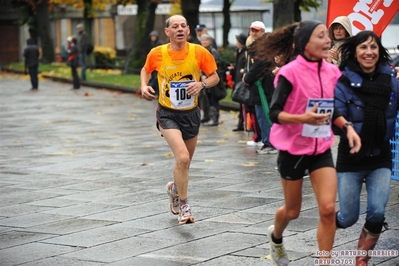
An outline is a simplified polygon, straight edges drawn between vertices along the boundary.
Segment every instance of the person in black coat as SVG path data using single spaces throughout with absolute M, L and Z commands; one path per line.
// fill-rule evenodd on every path
M 33 90 L 37 90 L 38 88 L 38 75 L 39 59 L 40 55 L 39 48 L 35 43 L 34 39 L 30 37 L 27 41 L 27 46 L 24 50 L 23 55 L 25 58 L 25 75 L 26 73 L 26 69 L 28 69 L 29 74 L 32 87 L 31 89 Z
M 81 68 L 81 78 L 82 80 L 86 80 L 86 67 L 87 69 L 86 63 L 86 59 L 88 42 L 88 38 L 86 33 L 85 33 L 83 24 L 79 24 L 76 26 L 78 33 L 77 40 L 76 47 L 77 45 L 78 55 L 78 63 L 80 64 Z
M 215 87 L 205 88 L 204 93 L 208 100 L 209 106 L 208 115 L 209 113 L 209 120 L 203 123 L 204 126 L 216 126 L 219 124 L 220 108 L 219 100 L 215 98 L 213 94 L 212 95 L 212 90 L 216 90 L 219 88 Z M 207 34 L 202 34 L 200 38 L 201 44 L 204 47 L 209 50 L 209 51 L 213 56 L 217 64 L 218 68 L 217 73 L 223 82 L 225 73 L 221 65 L 221 60 L 219 52 L 212 46 L 212 42 L 213 38 Z M 201 75 L 201 80 L 207 79 L 207 77 L 203 72 Z M 205 109 L 204 112 L 205 114 Z
M 163 44 L 160 40 L 159 38 L 159 34 L 157 31 L 153 31 L 149 34 L 150 40 L 150 51 L 151 49 Z M 153 87 L 152 88 L 155 90 L 155 95 L 158 96 L 159 94 L 159 89 L 157 75 L 157 71 L 153 71 L 151 75 L 151 78 L 148 85 Z
M 258 50 L 263 48 L 257 45 L 263 38 L 267 38 L 268 33 L 265 33 L 254 42 L 249 51 L 250 55 L 252 59 L 249 69 L 243 78 L 243 81 L 248 84 L 253 84 L 260 79 L 263 91 L 263 92 L 266 97 L 267 102 L 269 106 L 271 101 L 274 90 L 273 79 L 274 81 L 274 75 L 272 74 L 272 70 L 274 67 L 274 63 L 269 61 L 261 60 L 257 59 L 256 55 Z M 256 151 L 259 154 L 276 154 L 277 151 L 270 142 L 269 138 L 271 126 L 266 118 L 268 118 L 265 114 L 265 109 L 261 102 L 261 98 L 259 90 L 256 86 L 251 86 L 250 97 L 254 106 L 255 110 L 256 118 L 261 131 L 262 141 L 263 145 L 261 149 Z
M 73 36 L 67 37 L 68 45 L 67 51 L 68 55 L 67 60 L 67 64 L 71 66 L 71 70 L 73 79 L 73 89 L 78 89 L 80 88 L 80 84 L 79 77 L 77 73 L 77 68 L 79 64 L 78 48 L 77 43 L 77 38 Z
M 210 36 L 207 29 L 206 25 L 202 24 L 198 24 L 195 29 L 196 30 L 196 34 L 199 41 L 200 43 L 201 41 L 201 36 L 204 34 L 208 34 L 206 35 Z M 212 37 L 211 36 L 212 40 L 212 47 L 217 50 L 218 48 L 218 47 L 214 38 Z
M 236 35 L 236 43 L 237 47 L 236 52 L 236 59 L 234 64 L 229 64 L 231 65 L 227 67 L 233 77 L 234 84 L 233 89 L 234 90 L 236 85 L 241 81 L 244 73 L 247 61 L 246 60 L 246 53 L 247 49 L 245 43 L 246 45 L 246 40 L 248 36 L 247 34 L 242 33 L 238 35 Z M 243 110 L 242 106 L 240 106 L 237 127 L 232 131 L 244 131 L 244 125 Z

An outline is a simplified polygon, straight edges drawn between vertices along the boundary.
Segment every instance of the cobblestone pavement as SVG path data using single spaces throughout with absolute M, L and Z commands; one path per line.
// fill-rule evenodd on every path
M 173 155 L 155 127 L 155 102 L 147 102 L 131 94 L 86 87 L 74 92 L 69 84 L 41 80 L 38 92 L 31 92 L 28 80 L 16 75 L 0 73 L 0 266 L 17 265 L 31 266 L 54 265 L 180 265 L 218 266 L 223 265 L 273 265 L 265 256 L 269 253 L 267 227 L 272 223 L 275 210 L 284 203 L 278 174 L 275 169 L 276 155 L 256 155 L 255 148 L 246 146 L 246 141 L 251 139 L 250 134 L 231 132 L 237 121 L 237 112 L 221 111 L 221 125 L 214 127 L 201 127 L 198 146 L 190 170 L 189 197 L 196 223 L 179 226 L 176 217 L 168 212 L 165 184 L 172 179 Z M 309 179 L 305 179 L 303 187 L 303 203 L 300 217 L 290 224 L 284 235 L 285 243 L 292 265 L 313 265 L 317 248 L 315 236 L 318 219 L 318 212 Z M 386 216 L 390 229 L 382 234 L 375 250 L 399 250 L 399 182 L 393 181 Z M 362 196 L 362 214 L 357 224 L 347 230 L 337 230 L 334 251 L 356 250 L 357 239 L 364 220 L 365 197 Z M 372 257 L 370 265 L 399 265 L 399 257 Z M 354 259 L 341 254 L 336 259 Z

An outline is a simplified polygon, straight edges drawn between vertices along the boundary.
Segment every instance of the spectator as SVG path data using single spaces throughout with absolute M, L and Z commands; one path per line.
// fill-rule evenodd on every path
M 399 103 L 399 82 L 396 78 L 396 74 L 393 68 L 389 65 L 390 57 L 387 51 L 382 45 L 380 38 L 373 31 L 361 31 L 355 36 L 347 38 L 340 47 L 342 76 L 335 89 L 335 106 L 350 123 L 347 123 L 340 134 L 336 167 L 338 174 L 338 192 L 340 209 L 336 215 L 337 228 L 347 228 L 358 222 L 360 210 L 360 200 L 363 183 L 365 184 L 367 193 L 367 201 L 365 222 L 361 231 L 357 248 L 366 252 L 364 256 L 360 255 L 356 257 L 356 265 L 367 265 L 370 258 L 368 252 L 374 248 L 380 236 L 385 220 L 385 209 L 389 199 L 392 168 L 392 156 L 390 142 L 395 132 L 395 125 Z M 348 128 L 354 128 L 361 138 L 362 146 L 359 152 L 355 155 L 350 155 L 349 151 L 352 145 L 344 134 Z
M 40 53 L 39 48 L 35 43 L 34 39 L 33 38 L 29 38 L 28 40 L 27 38 L 27 46 L 24 50 L 23 55 L 25 58 L 25 74 L 27 68 L 29 73 L 32 87 L 31 90 L 38 90 L 38 72 Z
M 263 39 L 267 38 L 268 33 L 265 33 L 265 27 L 263 23 L 264 22 L 256 21 L 252 23 L 250 28 L 251 34 L 255 40 L 249 52 L 249 53 L 252 58 L 248 72 L 243 76 L 243 81 L 248 84 L 252 84 L 250 96 L 255 109 L 256 120 L 257 120 L 260 130 L 262 145 L 261 149 L 257 150 L 257 154 L 277 154 L 277 151 L 270 142 L 269 138 L 271 125 L 266 117 L 266 113 L 270 113 L 268 107 L 270 104 L 274 90 L 273 82 L 274 76 L 271 71 L 274 65 L 273 61 L 261 60 L 255 55 L 263 49 L 262 44 Z M 260 93 L 266 96 L 267 107 L 262 104 Z M 263 91 L 260 92 L 257 86 L 254 82 L 261 81 L 262 89 Z
M 249 28 L 250 32 L 250 36 L 253 41 L 251 45 L 247 47 L 248 51 L 247 56 L 247 62 L 248 69 L 246 69 L 242 79 L 243 82 L 249 85 L 250 93 L 250 103 L 246 107 L 247 112 L 250 113 L 251 120 L 252 124 L 252 128 L 254 131 L 253 140 L 247 141 L 247 146 L 261 146 L 262 149 L 266 146 L 262 141 L 263 137 L 268 140 L 268 137 L 262 135 L 262 131 L 263 129 L 266 135 L 271 129 L 267 130 L 268 126 L 264 128 L 265 124 L 259 124 L 258 114 L 264 118 L 265 116 L 259 113 L 261 111 L 263 112 L 262 106 L 260 104 L 260 98 L 258 88 L 255 82 L 261 78 L 261 74 L 257 71 L 263 71 L 263 69 L 255 69 L 260 66 L 255 65 L 255 58 L 256 52 L 254 48 L 252 48 L 255 44 L 257 40 L 264 36 L 266 28 L 263 22 L 259 21 L 255 21 L 251 23 Z M 246 76 L 249 72 L 250 79 L 246 80 Z M 261 106 L 257 113 L 257 109 L 256 105 Z
M 195 29 L 196 30 L 196 34 L 199 41 L 200 40 L 202 39 L 200 38 L 202 34 L 208 34 L 210 36 L 206 27 L 206 25 L 202 24 L 198 24 Z M 211 36 L 212 40 L 212 47 L 217 50 L 218 49 L 215 39 L 212 37 Z
M 61 51 L 60 55 L 61 53 L 62 62 L 67 62 L 68 52 L 67 54 L 67 49 L 65 44 L 61 44 Z
M 253 103 L 250 103 L 242 105 L 244 110 L 243 109 L 244 117 L 246 118 L 244 123 L 247 128 L 247 131 L 253 131 L 252 140 L 248 141 L 247 140 L 247 145 L 250 146 L 258 146 L 262 147 L 263 146 L 261 134 L 259 126 L 257 121 L 254 106 L 251 104 Z M 251 65 L 252 59 L 248 51 L 251 47 L 254 41 L 252 34 L 250 34 L 246 40 L 246 66 L 244 71 L 244 75 L 248 70 L 250 65 Z M 250 98 L 250 102 L 252 100 L 251 96 Z
M 204 123 L 203 125 L 206 126 L 217 126 L 219 123 L 220 109 L 219 100 L 214 98 L 212 92 L 211 94 L 211 90 L 216 90 L 217 88 L 212 87 L 214 88 L 208 88 L 204 90 L 208 99 L 209 105 L 209 109 L 208 113 L 209 113 L 210 120 Z M 212 37 L 207 34 L 202 34 L 200 38 L 201 38 L 201 42 L 202 46 L 206 48 L 213 56 L 217 64 L 219 78 L 223 79 L 224 73 L 223 69 L 221 69 L 221 61 L 220 56 L 218 52 L 215 48 L 212 47 Z M 203 73 L 202 74 L 202 80 L 203 80 L 207 79 L 207 75 Z
M 85 33 L 83 24 L 78 24 L 76 27 L 78 31 L 77 45 L 78 49 L 79 57 L 79 63 L 81 67 L 81 76 L 82 80 L 86 80 L 86 58 L 87 46 L 88 42 L 86 33 Z
M 71 36 L 67 38 L 68 45 L 67 46 L 67 54 L 68 52 L 67 64 L 70 65 L 73 79 L 73 89 L 78 89 L 80 88 L 80 84 L 79 77 L 77 73 L 77 69 L 79 57 L 78 49 L 77 44 L 77 39 L 75 36 Z
M 246 62 L 246 55 L 245 55 L 247 50 L 245 45 L 248 35 L 243 33 L 236 35 L 236 59 L 234 64 L 230 64 L 230 66 L 228 66 L 228 70 L 229 70 L 233 77 L 234 83 L 233 90 L 237 83 L 241 81 L 245 70 Z M 237 127 L 232 131 L 244 131 L 244 123 L 243 110 L 243 106 L 240 106 Z
M 205 90 L 200 91 L 199 100 L 199 106 L 201 109 L 203 114 L 202 116 L 201 123 L 205 123 L 209 121 L 210 120 L 210 116 L 209 112 L 210 108 L 210 105 L 207 94 Z M 201 35 L 203 34 L 207 34 L 207 29 L 205 25 L 204 24 L 200 24 L 195 27 L 197 39 L 199 40 L 199 44 L 201 44 Z M 212 44 L 213 48 L 217 49 L 216 44 L 213 38 L 212 39 Z
M 196 147 L 200 124 L 200 111 L 198 107 L 198 95 L 200 91 L 218 84 L 217 65 L 211 54 L 201 45 L 187 43 L 187 36 L 190 31 L 185 18 L 180 15 L 174 15 L 166 20 L 165 33 L 170 39 L 170 43 L 159 46 L 151 50 L 141 71 L 141 94 L 144 99 L 150 101 L 156 99 L 153 88 L 147 85 L 152 71 L 157 70 L 159 82 L 159 96 L 158 100 L 159 106 L 156 111 L 158 128 L 170 147 L 174 155 L 175 163 L 173 174 L 175 180 L 165 185 L 169 196 L 169 209 L 172 214 L 178 215 L 179 224 L 193 223 L 194 221 L 188 201 L 188 189 L 189 169 Z M 201 81 L 200 71 L 204 72 L 209 77 Z
M 329 35 L 332 41 L 332 46 L 330 50 L 329 51 L 329 55 L 327 59 L 326 60 L 336 65 L 340 64 L 339 54 L 338 50 L 343 41 L 347 38 L 351 36 L 352 36 L 352 32 L 351 23 L 348 17 L 346 16 L 340 16 L 336 18 L 335 18 L 333 22 L 330 24 L 329 29 Z
M 160 45 L 162 45 L 162 43 L 159 38 L 159 34 L 158 32 L 154 30 L 149 34 L 150 40 L 150 49 L 154 48 Z M 151 78 L 149 82 L 149 86 L 150 86 L 155 90 L 155 94 L 157 98 L 159 94 L 159 90 L 157 76 L 157 71 L 153 71 L 151 75 Z
M 150 45 L 151 49 L 160 45 L 162 45 L 162 42 L 160 41 L 159 34 L 158 32 L 154 30 L 155 31 L 153 31 L 149 34 L 150 38 Z
M 192 34 L 189 34 L 187 37 L 187 41 L 191 43 L 199 44 L 201 43 L 197 40 L 193 38 Z
M 298 217 L 301 209 L 303 176 L 306 169 L 309 169 L 310 178 L 318 206 L 320 219 L 317 232 L 318 250 L 327 251 L 330 255 L 333 246 L 336 227 L 335 220 L 335 208 L 337 189 L 337 182 L 331 149 L 334 139 L 331 123 L 341 128 L 347 123 L 346 119 L 336 110 L 322 112 L 319 107 L 318 102 L 328 103 L 334 96 L 335 85 L 341 74 L 337 67 L 325 61 L 331 43 L 326 26 L 318 21 L 303 21 L 297 26 L 294 34 L 286 28 L 282 31 L 277 29 L 261 44 L 267 48 L 269 39 L 275 45 L 277 38 L 281 42 L 279 47 L 284 47 L 288 50 L 279 50 L 274 54 L 264 55 L 268 58 L 278 55 L 282 58 L 291 58 L 294 51 L 293 47 L 294 41 L 299 53 L 295 59 L 281 67 L 276 76 L 274 83 L 276 88 L 274 92 L 270 109 L 270 117 L 273 123 L 270 135 L 270 141 L 279 151 L 277 162 L 278 168 L 281 178 L 285 204 L 276 211 L 274 222 L 268 229 L 268 233 L 272 260 L 278 265 L 288 265 L 289 260 L 283 244 L 283 233 L 290 221 Z M 347 137 L 352 148 L 348 151 L 352 154 L 358 152 L 361 146 L 360 139 L 353 128 L 349 127 L 347 131 Z M 310 99 L 318 99 L 312 106 Z M 321 258 L 330 258 L 328 255 Z M 333 104 L 330 104 L 332 110 Z

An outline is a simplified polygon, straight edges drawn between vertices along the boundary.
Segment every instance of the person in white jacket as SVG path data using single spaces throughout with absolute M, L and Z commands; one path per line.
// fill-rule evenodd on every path
M 335 18 L 333 22 L 330 24 L 329 29 L 328 28 L 330 38 L 332 41 L 332 46 L 330 50 L 329 51 L 329 55 L 326 61 L 330 62 L 338 66 L 340 62 L 340 55 L 338 50 L 342 43 L 347 37 L 351 37 L 353 35 L 352 32 L 351 22 L 347 16 L 340 16 Z

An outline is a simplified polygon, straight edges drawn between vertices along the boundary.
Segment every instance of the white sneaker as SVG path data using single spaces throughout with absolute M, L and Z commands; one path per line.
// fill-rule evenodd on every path
M 290 263 L 289 262 L 288 256 L 283 245 L 283 243 L 279 244 L 275 244 L 272 240 L 271 236 L 274 230 L 274 225 L 270 225 L 268 229 L 268 235 L 270 247 L 270 253 L 272 261 L 278 266 L 286 266 Z
M 250 140 L 252 141 L 247 141 L 247 145 L 250 146 L 263 146 L 263 142 L 261 141 L 257 142 Z

